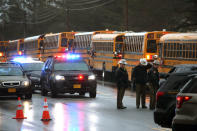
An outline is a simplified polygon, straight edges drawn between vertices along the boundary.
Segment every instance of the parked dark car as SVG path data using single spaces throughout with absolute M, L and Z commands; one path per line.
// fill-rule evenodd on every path
M 39 90 L 37 89 L 41 90 L 41 86 L 40 82 L 41 72 L 44 64 L 45 63 L 35 58 L 21 57 L 17 57 L 12 61 L 17 63 L 20 64 L 23 69 L 23 70 L 27 75 L 31 81 L 32 92 L 33 91 L 34 93 L 34 90 Z
M 68 54 L 66 55 L 49 57 L 46 61 L 43 69 L 41 75 L 41 82 L 42 86 L 41 95 L 46 96 L 50 90 L 52 97 L 56 97 L 58 93 L 72 93 L 70 94 L 78 93 L 81 95 L 85 95 L 86 92 L 88 92 L 91 98 L 95 98 L 96 96 L 96 89 L 97 85 L 95 76 L 86 63 L 83 59 L 79 58 L 81 56 L 73 54 L 72 54 Z
M 155 123 L 156 123 L 163 127 L 171 127 L 172 123 L 172 120 L 175 115 L 176 100 L 176 96 L 185 83 L 190 79 L 190 75 L 196 73 L 197 73 L 197 65 L 195 64 L 185 64 L 181 65 L 176 65 L 170 72 L 166 74 L 166 81 L 164 82 L 163 83 L 159 89 L 156 96 L 157 101 L 156 104 L 156 108 L 154 112 L 154 119 Z
M 32 94 L 31 83 L 30 81 L 19 65 L 15 63 L 0 63 L 0 95 L 3 96 L 13 95 L 20 96 L 25 96 L 25 98 L 30 99 L 32 98 Z
M 175 131 L 196 131 L 197 129 L 197 93 L 197 74 L 191 76 L 190 80 L 186 83 L 178 94 L 176 98 L 176 114 L 174 118 L 173 119 L 172 126 L 172 130 Z

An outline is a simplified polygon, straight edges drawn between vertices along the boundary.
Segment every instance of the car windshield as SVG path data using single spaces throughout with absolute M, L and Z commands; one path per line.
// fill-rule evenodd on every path
M 20 68 L 16 67 L 0 67 L 0 76 L 22 76 L 23 74 L 22 70 Z
M 191 67 L 176 67 L 172 68 L 169 72 L 170 73 L 180 73 L 188 71 L 191 71 L 192 70 Z
M 22 63 L 22 68 L 23 66 L 24 71 L 41 71 L 44 64 L 45 63 Z
M 84 71 L 88 71 L 88 67 L 86 63 L 84 62 L 63 62 L 59 63 L 55 63 L 54 66 L 54 70 L 64 70 L 69 71 L 69 70 Z
M 189 80 L 184 86 L 181 92 L 184 93 L 197 93 L 197 87 L 196 89 L 197 85 L 197 78 L 192 78 L 194 79 Z

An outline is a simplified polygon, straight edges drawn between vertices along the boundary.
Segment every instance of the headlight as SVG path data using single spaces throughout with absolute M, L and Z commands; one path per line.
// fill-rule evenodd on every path
M 88 75 L 88 80 L 95 80 L 95 75 L 90 75 L 89 77 Z
M 28 85 L 29 87 L 29 81 L 24 81 L 23 80 L 22 85 L 27 87 Z
M 58 75 L 54 77 L 56 78 L 54 79 L 59 80 L 65 80 L 65 77 L 63 76 Z

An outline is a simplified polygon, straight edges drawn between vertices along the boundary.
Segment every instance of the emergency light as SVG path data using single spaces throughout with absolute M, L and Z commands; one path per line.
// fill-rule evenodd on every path
M 4 56 L 3 55 L 2 51 L 1 53 L 0 51 L 0 57 Z
M 84 78 L 84 77 L 81 73 L 78 77 L 79 80 L 83 80 Z
M 12 61 L 22 63 L 31 62 L 35 61 L 30 57 L 15 57 Z
M 67 54 L 65 55 L 59 55 L 54 57 L 59 58 L 65 58 L 69 60 L 73 60 L 81 58 L 80 57 L 80 55 L 78 54 Z
M 20 51 L 19 50 L 18 55 L 22 55 L 22 51 Z

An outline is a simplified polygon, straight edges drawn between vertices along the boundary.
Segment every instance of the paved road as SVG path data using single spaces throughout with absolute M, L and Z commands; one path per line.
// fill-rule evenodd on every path
M 127 91 L 124 99 L 124 103 L 127 108 L 126 110 L 116 110 L 116 89 L 111 87 L 111 86 L 100 83 L 98 86 L 97 99 L 92 99 L 88 97 L 87 93 L 85 97 L 76 95 L 61 95 L 57 98 L 46 97 L 48 101 L 49 109 L 52 121 L 43 123 L 40 119 L 42 117 L 44 97 L 39 94 L 34 94 L 32 100 L 22 100 L 24 108 L 24 115 L 28 118 L 23 120 L 18 120 L 12 119 L 15 115 L 17 104 L 17 97 L 0 97 L 0 131 L 110 131 L 108 130 L 115 131 L 170 131 L 170 129 L 161 128 L 154 123 L 153 118 L 153 111 L 146 109 L 136 109 L 135 104 L 135 99 L 134 94 L 129 91 Z M 147 104 L 149 101 L 147 98 Z

